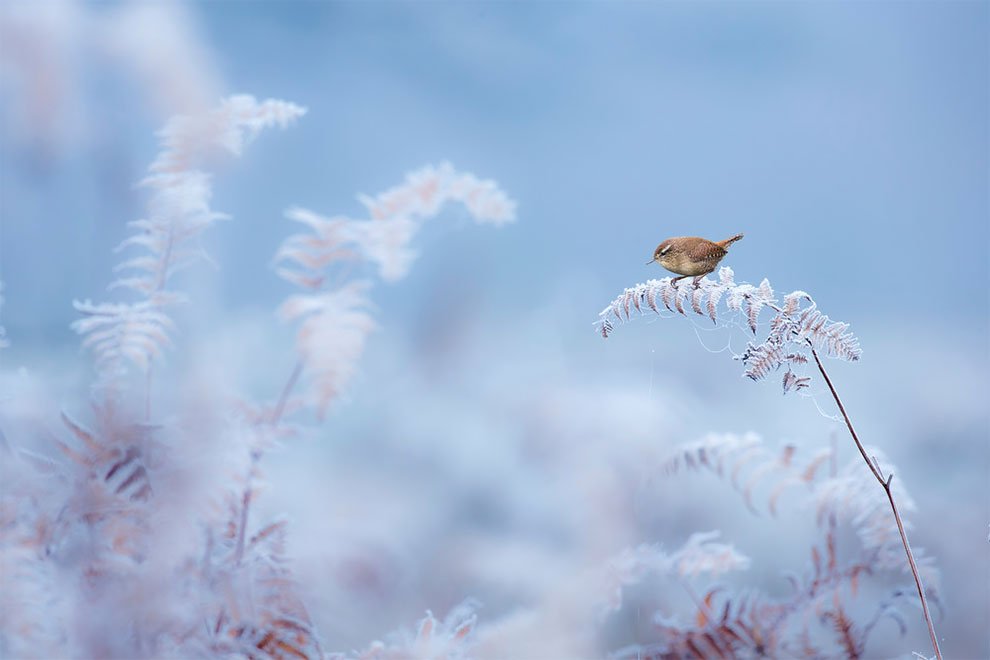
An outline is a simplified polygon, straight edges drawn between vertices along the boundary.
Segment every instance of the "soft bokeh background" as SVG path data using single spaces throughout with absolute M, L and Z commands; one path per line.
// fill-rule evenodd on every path
M 215 178 L 214 207 L 235 217 L 210 234 L 207 247 L 221 269 L 201 268 L 189 277 L 192 298 L 174 364 L 202 363 L 253 396 L 274 397 L 293 363 L 290 335 L 271 315 L 288 290 L 267 265 L 289 227 L 281 212 L 294 204 L 328 214 L 361 212 L 354 194 L 380 192 L 421 164 L 443 160 L 496 181 L 518 201 L 518 223 L 499 230 L 475 227 L 455 210 L 434 222 L 416 244 L 422 255 L 407 280 L 374 290 L 379 323 L 357 380 L 315 436 L 271 458 L 263 508 L 292 520 L 292 552 L 318 625 L 332 648 L 357 648 L 433 608 L 441 614 L 468 595 L 482 601 L 481 617 L 526 627 L 510 617 L 521 608 L 553 608 L 572 573 L 641 542 L 677 547 L 691 532 L 717 529 L 755 560 L 752 582 L 773 591 L 780 564 L 800 571 L 807 562 L 808 533 L 750 515 L 728 486 L 703 476 L 658 477 L 655 468 L 675 445 L 713 432 L 757 432 L 773 443 L 792 442 L 811 451 L 839 429 L 824 393 L 781 399 L 777 383 L 748 383 L 723 348 L 742 349 L 744 333 L 711 332 L 702 322 L 638 320 L 602 342 L 591 322 L 621 289 L 659 273 L 643 264 L 664 237 L 688 234 L 718 239 L 746 232 L 726 260 L 741 281 L 768 278 L 778 290 L 805 289 L 830 316 L 850 322 L 865 348 L 861 363 L 835 366 L 834 375 L 863 438 L 883 447 L 919 504 L 912 539 L 939 560 L 944 580 L 943 649 L 950 658 L 990 656 L 988 352 L 990 112 L 990 5 L 984 2 L 789 3 L 213 2 L 200 4 L 8 2 L 0 9 L 0 272 L 5 300 L 0 319 L 13 346 L 0 354 L 7 389 L 45 381 L 52 410 L 85 408 L 88 363 L 70 329 L 73 298 L 103 299 L 126 222 L 141 217 L 146 193 L 135 186 L 157 149 L 153 132 L 172 114 L 203 109 L 230 92 L 282 98 L 307 106 L 310 114 L 287 132 L 268 134 Z M 926 636 L 913 610 L 909 638 L 890 647 L 925 651 Z M 610 631 L 612 648 L 637 640 L 629 631 Z

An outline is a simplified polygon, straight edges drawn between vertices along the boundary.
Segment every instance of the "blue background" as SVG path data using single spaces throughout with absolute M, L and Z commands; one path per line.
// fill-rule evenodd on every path
M 199 90 L 209 103 L 231 92 L 283 98 L 308 107 L 309 113 L 288 131 L 267 133 L 215 178 L 214 207 L 233 216 L 206 239 L 220 270 L 195 273 L 188 337 L 208 326 L 206 347 L 269 319 L 288 288 L 267 267 L 277 245 L 292 228 L 281 213 L 294 204 L 326 214 L 361 214 L 355 194 L 383 191 L 419 165 L 443 160 L 497 182 L 518 202 L 518 222 L 498 231 L 474 226 L 456 209 L 431 223 L 415 245 L 423 253 L 407 280 L 374 289 L 380 327 L 346 400 L 332 414 L 324 440 L 273 459 L 273 475 L 306 483 L 306 461 L 357 461 L 384 448 L 414 452 L 395 472 L 406 477 L 427 471 L 442 497 L 484 481 L 508 444 L 525 455 L 533 446 L 520 413 L 531 403 L 577 435 L 624 420 L 611 442 L 635 435 L 666 449 L 710 431 L 757 431 L 770 439 L 820 445 L 837 426 L 820 388 L 809 399 L 779 400 L 778 384 L 750 385 L 727 355 L 709 355 L 731 340 L 695 321 L 636 322 L 603 343 L 591 323 L 622 288 L 664 273 L 644 263 L 664 237 L 694 234 L 718 240 L 745 231 L 726 259 L 741 282 L 768 278 L 778 291 L 807 290 L 828 315 L 851 323 L 865 350 L 861 363 L 834 367 L 862 436 L 884 448 L 918 502 L 917 541 L 937 557 L 946 579 L 948 616 L 942 626 L 948 655 L 988 654 L 986 526 L 990 517 L 988 436 L 990 173 L 990 5 L 984 2 L 649 3 L 645 2 L 211 2 L 179 6 L 163 14 L 187 40 L 177 76 L 208 82 Z M 128 221 L 140 217 L 146 196 L 136 185 L 157 150 L 154 133 L 168 115 L 196 107 L 106 49 L 101 28 L 130 5 L 40 3 L 41 54 L 22 57 L 9 45 L 0 128 L 0 272 L 6 300 L 0 318 L 13 345 L 0 355 L 3 371 L 25 368 L 53 382 L 55 407 L 85 398 L 86 366 L 71 330 L 71 299 L 102 298 Z M 293 362 L 288 331 L 264 330 L 282 342 L 238 370 L 246 391 L 271 397 Z M 430 607 L 410 597 L 410 604 L 360 628 L 331 631 L 355 646 Z M 22 75 L 52 61 L 55 92 L 40 115 Z M 508 467 L 490 499 L 540 497 L 528 477 Z M 309 521 L 290 488 L 273 493 L 271 507 Z M 660 529 L 732 529 L 732 522 L 705 519 Z M 16 1 L 5 10 L 8 27 L 35 10 Z M 573 405 L 585 406 L 592 421 L 572 429 Z M 628 543 L 666 541 L 662 533 Z M 738 353 L 746 339 L 740 333 L 730 346 Z M 454 582 L 447 597 L 471 588 Z

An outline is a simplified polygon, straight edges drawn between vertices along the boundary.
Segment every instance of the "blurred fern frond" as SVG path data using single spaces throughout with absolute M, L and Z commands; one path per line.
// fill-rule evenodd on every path
M 169 332 L 175 325 L 159 304 L 146 300 L 135 303 L 95 303 L 88 301 L 74 301 L 73 306 L 85 316 L 71 323 L 71 328 L 84 337 L 82 345 L 92 351 L 95 357 L 98 371 L 108 376 L 123 375 L 129 362 L 145 372 L 153 361 L 160 357 L 166 347 L 170 345 Z
M 239 528 L 247 519 L 242 507 L 250 506 L 250 498 L 232 502 L 225 532 L 209 549 L 201 579 L 212 585 L 212 592 L 217 598 L 212 610 L 208 646 L 214 655 L 239 654 L 247 657 L 279 659 L 323 657 L 318 638 L 306 607 L 296 593 L 297 585 L 289 568 L 285 550 L 287 527 L 285 521 L 276 521 L 266 525 L 251 536 L 238 557 L 237 551 L 238 541 L 246 531 Z
M 453 202 L 462 203 L 475 223 L 499 226 L 515 220 L 515 203 L 492 181 L 479 179 L 471 173 L 458 172 L 451 164 L 444 162 L 438 166 L 428 165 L 409 173 L 404 182 L 373 197 L 362 195 L 358 197 L 369 212 L 369 219 L 353 219 L 340 216 L 329 219 L 304 208 L 290 208 L 285 216 L 309 227 L 311 234 L 296 234 L 287 238 L 275 255 L 274 262 L 290 262 L 294 268 L 279 267 L 278 274 L 289 281 L 306 287 L 322 282 L 323 271 L 337 260 L 362 259 L 376 265 L 383 281 L 397 281 L 407 274 L 416 255 L 410 244 L 424 222 L 438 215 L 446 204 Z
M 736 550 L 733 545 L 719 542 L 720 532 L 712 531 L 692 534 L 681 548 L 672 553 L 666 553 L 657 545 L 644 544 L 624 550 L 607 563 L 604 576 L 604 587 L 605 601 L 602 611 L 606 612 L 619 610 L 623 604 L 623 588 L 638 583 L 648 574 L 669 575 L 678 578 L 691 578 L 702 574 L 712 577 L 734 571 L 746 570 L 750 564 L 750 559 Z
M 912 572 L 901 549 L 896 523 L 887 513 L 885 496 L 873 486 L 870 470 L 857 458 L 841 471 L 836 470 L 831 448 L 818 451 L 806 460 L 798 461 L 796 448 L 789 445 L 778 451 L 768 447 L 754 434 L 709 436 L 700 441 L 682 445 L 663 466 L 667 475 L 686 470 L 708 470 L 730 481 L 754 512 L 753 491 L 766 485 L 771 513 L 775 514 L 782 493 L 794 486 L 803 486 L 805 496 L 791 499 L 801 508 L 814 508 L 820 537 L 809 549 L 810 565 L 801 574 L 785 573 L 793 589 L 787 596 L 772 596 L 759 590 L 739 591 L 708 584 L 702 598 L 694 597 L 695 611 L 692 623 L 660 612 L 654 619 L 654 641 L 621 649 L 615 658 L 742 658 L 759 656 L 820 658 L 836 656 L 866 658 L 866 643 L 881 619 L 895 620 L 902 635 L 906 633 L 905 619 L 897 607 L 910 591 L 898 588 L 871 613 L 854 600 L 865 577 L 887 574 L 899 579 Z M 676 565 L 662 553 L 640 547 L 622 554 L 621 586 L 639 581 L 647 570 L 691 578 L 691 571 L 670 570 Z M 937 584 L 937 573 L 932 561 L 918 549 L 914 552 L 928 585 Z M 896 495 L 906 512 L 914 509 L 909 494 L 901 488 Z M 880 469 L 890 473 L 894 468 L 884 462 L 881 454 L 873 449 Z M 937 591 L 930 585 L 927 596 L 937 604 Z M 621 590 L 613 598 L 614 610 L 621 606 Z M 840 539 L 855 539 L 854 543 L 840 547 Z M 854 535 L 840 534 L 843 529 L 852 531 Z
M 371 217 L 364 219 L 354 219 L 342 216 L 326 217 L 304 208 L 292 207 L 285 212 L 286 218 L 305 225 L 309 231 L 291 235 L 285 239 L 273 258 L 276 274 L 304 291 L 289 297 L 278 309 L 278 316 L 285 322 L 299 322 L 296 344 L 300 360 L 298 370 L 309 377 L 307 399 L 321 418 L 354 374 L 367 337 L 376 326 L 368 312 L 367 292 L 372 283 L 328 277 L 332 269 L 344 263 L 362 261 L 375 265 L 382 280 L 395 281 L 405 277 L 416 257 L 411 242 L 425 221 L 439 214 L 448 202 L 462 203 L 476 223 L 499 225 L 515 220 L 515 203 L 492 181 L 457 171 L 448 162 L 436 166 L 428 165 L 408 174 L 404 182 L 373 197 L 359 196 Z
M 367 310 L 369 303 L 366 297 L 367 283 L 355 282 L 335 290 L 310 294 L 297 294 L 290 297 L 279 307 L 278 314 L 283 321 L 300 323 L 296 341 L 297 351 L 310 377 L 312 402 L 320 415 L 324 413 L 332 400 L 341 392 L 356 371 L 358 361 L 363 353 L 367 337 L 376 326 Z
M 145 372 L 169 343 L 168 331 L 172 324 L 164 310 L 166 306 L 185 300 L 183 293 L 169 289 L 169 282 L 176 273 L 202 259 L 209 259 L 198 243 L 199 236 L 217 221 L 229 217 L 210 208 L 211 176 L 199 168 L 219 150 L 236 156 L 262 129 L 272 126 L 286 126 L 306 112 L 304 108 L 279 100 L 256 101 L 251 95 L 237 95 L 224 100 L 219 107 L 203 115 L 173 117 L 159 133 L 161 148 L 141 185 L 151 189 L 147 217 L 128 223 L 135 232 L 117 247 L 117 251 L 137 249 L 141 254 L 125 259 L 113 269 L 120 274 L 108 287 L 130 289 L 141 297 L 136 303 L 108 303 L 74 302 L 75 307 L 87 317 L 72 323 L 73 330 L 85 337 L 83 345 L 94 353 L 100 374 L 109 379 L 123 375 L 130 364 Z
M 445 660 L 458 660 L 473 657 L 470 652 L 474 643 L 473 635 L 478 619 L 476 612 L 478 605 L 474 600 L 469 598 L 453 608 L 443 619 L 439 620 L 428 610 L 425 617 L 418 622 L 415 633 L 405 630 L 398 631 L 382 641 L 375 641 L 364 650 L 347 653 L 332 653 L 327 656 L 327 660 L 417 660 L 423 658 L 441 658 Z
M 728 434 L 709 434 L 700 441 L 684 444 L 665 462 L 661 469 L 666 475 L 674 474 L 684 469 L 693 470 L 707 469 L 722 477 L 728 477 L 732 485 L 743 497 L 745 504 L 755 513 L 759 512 L 753 500 L 756 490 L 764 487 L 768 488 L 767 505 L 770 513 L 776 516 L 778 504 L 783 494 L 792 487 L 803 485 L 810 489 L 814 485 L 819 472 L 832 456 L 831 448 L 822 449 L 804 462 L 795 461 L 796 449 L 792 444 L 775 451 L 769 449 L 758 435 L 749 433 L 744 435 Z

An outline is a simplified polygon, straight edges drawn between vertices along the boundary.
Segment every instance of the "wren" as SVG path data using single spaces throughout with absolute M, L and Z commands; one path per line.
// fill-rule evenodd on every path
M 694 277 L 695 287 L 703 276 L 712 272 L 727 253 L 728 246 L 743 238 L 743 234 L 738 234 L 727 239 L 715 242 L 699 237 L 676 237 L 667 239 L 657 246 L 653 258 L 648 264 L 656 262 L 669 271 L 680 276 L 671 280 L 671 285 L 686 277 Z

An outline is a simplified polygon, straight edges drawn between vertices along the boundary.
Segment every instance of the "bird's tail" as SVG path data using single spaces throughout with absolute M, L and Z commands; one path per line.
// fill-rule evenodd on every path
M 733 243 L 743 238 L 744 234 L 740 233 L 722 241 L 718 243 L 721 247 L 726 248 Z

